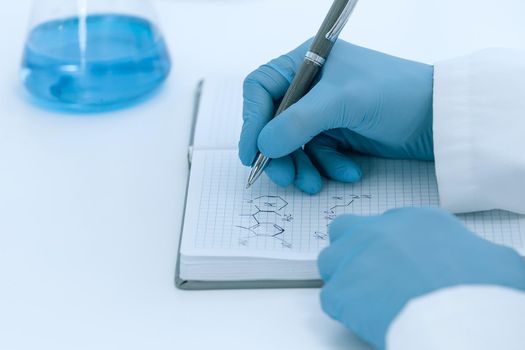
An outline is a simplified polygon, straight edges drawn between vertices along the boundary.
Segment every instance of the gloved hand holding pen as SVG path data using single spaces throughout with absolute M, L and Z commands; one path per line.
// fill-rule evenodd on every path
M 350 155 L 355 152 L 383 157 L 428 160 L 433 160 L 432 112 L 433 66 L 401 59 L 363 48 L 338 40 L 326 64 L 318 82 L 304 98 L 274 119 L 272 119 L 278 101 L 282 98 L 302 61 L 310 43 L 305 43 L 293 51 L 259 68 L 246 78 L 244 86 L 244 122 L 239 146 L 241 162 L 247 166 L 251 166 L 258 151 L 273 159 L 265 171 L 269 177 L 280 186 L 287 186 L 293 183 L 303 191 L 313 194 L 321 191 L 321 175 L 334 180 L 345 182 L 355 182 L 361 178 L 361 171 Z

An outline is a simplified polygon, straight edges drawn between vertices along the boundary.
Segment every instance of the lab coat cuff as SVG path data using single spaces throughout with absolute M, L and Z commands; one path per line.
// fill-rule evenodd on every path
M 472 129 L 471 125 L 472 121 L 470 110 L 471 104 L 469 90 L 469 84 L 470 66 L 467 58 L 462 58 L 436 64 L 434 72 L 434 91 L 433 122 L 434 152 L 436 164 L 436 173 L 439 189 L 440 203 L 442 207 L 453 212 L 464 212 L 466 208 L 471 209 L 473 198 L 480 196 L 480 190 L 477 186 L 473 172 L 472 155 L 473 142 L 471 133 Z
M 387 334 L 387 350 L 435 350 L 440 349 L 455 350 L 474 349 L 481 350 L 495 349 L 520 350 L 525 349 L 525 337 L 524 333 L 525 317 L 525 293 L 513 289 L 496 286 L 458 286 L 437 291 L 415 299 L 408 303 L 391 325 Z
M 522 133 L 525 128 L 525 83 L 525 50 L 515 49 L 486 49 L 471 55 L 435 64 L 434 83 L 434 116 L 433 120 L 434 138 L 434 151 L 441 206 L 455 213 L 501 209 L 525 214 L 525 188 L 524 184 L 525 172 L 525 138 Z

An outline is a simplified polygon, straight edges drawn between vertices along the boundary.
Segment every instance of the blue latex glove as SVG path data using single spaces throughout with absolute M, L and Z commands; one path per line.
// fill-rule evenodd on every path
M 309 193 L 319 192 L 321 188 L 321 175 L 341 182 L 354 182 L 360 180 L 362 172 L 350 156 L 351 151 L 383 157 L 428 160 L 433 160 L 432 119 L 433 66 L 405 60 L 356 46 L 339 40 L 334 47 L 318 82 L 306 96 L 275 119 L 271 120 L 280 100 L 284 95 L 310 46 L 310 42 L 256 70 L 247 77 L 244 84 L 244 122 L 239 147 L 242 164 L 251 166 L 258 150 L 270 158 L 277 158 L 268 165 L 267 174 L 277 185 L 286 186 L 294 183 L 302 190 Z
M 379 349 L 385 348 L 385 338 L 388 327 L 409 300 L 442 288 L 467 284 L 479 284 L 500 285 L 525 291 L 525 263 L 513 249 L 496 245 L 484 240 L 467 230 L 457 218 L 439 209 L 412 209 L 394 209 L 380 216 L 370 217 L 344 216 L 337 218 L 330 226 L 331 246 L 324 250 L 319 258 L 319 269 L 325 284 L 321 294 L 322 308 L 331 316 Z

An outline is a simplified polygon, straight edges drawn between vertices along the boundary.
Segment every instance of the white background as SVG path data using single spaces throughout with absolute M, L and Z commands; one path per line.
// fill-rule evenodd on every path
M 176 251 L 182 216 L 187 170 L 187 153 L 194 88 L 199 78 L 211 75 L 243 75 L 270 59 L 293 48 L 315 33 L 331 1 L 278 0 L 176 1 L 158 3 L 161 22 L 173 57 L 173 72 L 164 89 L 153 99 L 132 109 L 96 116 L 72 116 L 42 111 L 25 102 L 18 80 L 18 69 L 30 6 L 29 0 L 18 0 L 0 8 L 0 350 L 51 349 L 55 350 L 88 349 L 337 349 L 362 348 L 352 336 L 320 311 L 317 290 L 274 290 L 199 292 L 181 292 L 174 288 Z M 429 63 L 489 46 L 524 47 L 525 3 L 521 0 L 441 0 L 362 0 L 342 37 L 361 45 Z

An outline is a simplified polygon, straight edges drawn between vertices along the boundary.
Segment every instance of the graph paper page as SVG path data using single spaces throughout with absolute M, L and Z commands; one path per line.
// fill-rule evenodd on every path
M 314 196 L 307 195 L 292 187 L 284 189 L 272 184 L 265 175 L 248 190 L 244 190 L 249 170 L 239 164 L 236 151 L 228 150 L 195 151 L 193 158 L 181 254 L 188 256 L 232 256 L 291 259 L 315 259 L 320 251 L 328 244 L 327 227 L 336 216 L 347 213 L 366 215 L 378 214 L 392 208 L 403 207 L 437 206 L 439 201 L 433 163 L 365 158 L 355 159 L 362 167 L 364 176 L 362 181 L 353 185 L 334 182 L 325 182 L 322 192 Z M 459 216 L 467 226 L 486 239 L 516 248 L 523 254 L 524 250 L 525 217 L 501 211 L 493 211 Z
M 202 89 L 196 126 L 193 145 L 194 149 L 236 149 L 242 125 L 242 80 L 239 78 L 221 79 L 205 79 Z

